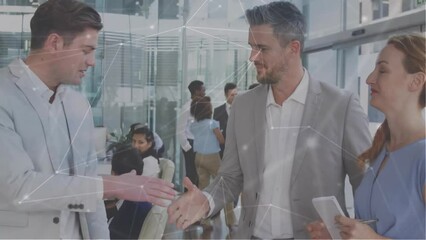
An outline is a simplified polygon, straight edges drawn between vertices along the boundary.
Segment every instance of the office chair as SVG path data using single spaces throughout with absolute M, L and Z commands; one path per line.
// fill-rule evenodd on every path
M 167 208 L 158 206 L 153 206 L 149 212 L 143 223 L 142 228 L 139 235 L 139 239 L 161 239 L 165 229 L 167 221 L 168 216 L 167 215 Z M 160 158 L 160 167 L 161 171 L 160 174 L 160 178 L 169 182 L 171 182 L 173 178 L 175 169 L 175 165 L 171 160 Z

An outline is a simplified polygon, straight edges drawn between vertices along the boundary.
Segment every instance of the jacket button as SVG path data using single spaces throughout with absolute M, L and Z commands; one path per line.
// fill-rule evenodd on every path
M 68 207 L 69 209 L 73 209 L 74 208 L 73 204 L 69 204 Z
M 60 220 L 59 217 L 54 217 L 53 219 L 53 223 L 56 224 L 58 224 Z

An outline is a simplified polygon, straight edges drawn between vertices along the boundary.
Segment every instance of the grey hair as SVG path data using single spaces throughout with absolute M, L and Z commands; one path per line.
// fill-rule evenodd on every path
M 245 14 L 250 26 L 253 26 L 266 24 L 270 24 L 272 27 L 274 35 L 279 39 L 281 47 L 287 45 L 290 41 L 295 40 L 299 41 L 301 45 L 301 53 L 304 46 L 305 22 L 302 14 L 296 6 L 289 2 L 272 2 L 266 5 L 256 6 L 251 9 L 246 10 Z

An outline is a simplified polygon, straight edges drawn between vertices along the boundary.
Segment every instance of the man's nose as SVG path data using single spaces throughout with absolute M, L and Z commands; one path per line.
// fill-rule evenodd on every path
M 252 62 L 256 60 L 257 58 L 258 60 L 258 58 L 261 53 L 261 51 L 259 50 L 252 49 L 250 55 L 249 60 Z
M 86 60 L 86 64 L 91 67 L 95 66 L 96 62 L 95 55 L 94 53 L 90 55 Z

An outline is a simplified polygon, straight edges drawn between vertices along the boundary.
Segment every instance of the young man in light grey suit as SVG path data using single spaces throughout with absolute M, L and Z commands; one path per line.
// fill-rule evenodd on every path
M 174 194 L 173 185 L 158 179 L 138 176 L 133 173 L 117 176 L 97 177 L 96 172 L 97 160 L 93 136 L 94 129 L 90 105 L 83 95 L 65 86 L 65 84 L 78 85 L 84 76 L 87 69 L 95 64 L 95 50 L 97 46 L 98 32 L 102 27 L 100 16 L 96 11 L 84 3 L 74 0 L 48 0 L 37 9 L 31 21 L 31 51 L 27 59 L 13 61 L 7 68 L 0 69 L 0 237 L 12 239 L 82 239 L 108 239 L 109 235 L 104 205 L 101 198 L 118 198 L 136 201 L 148 201 L 158 204 L 165 205 L 164 199 L 172 199 Z
M 202 192 L 192 185 L 188 179 L 184 179 L 184 185 L 190 190 L 168 208 L 169 221 L 176 223 L 178 228 L 185 228 L 201 217 L 206 217 L 219 211 L 225 203 L 234 199 L 242 192 L 242 208 L 236 238 L 255 239 L 278 239 L 309 238 L 304 226 L 311 220 L 319 218 L 311 202 L 313 197 L 334 195 L 345 210 L 345 176 L 348 175 L 352 186 L 356 189 L 363 175 L 356 163 L 356 157 L 370 145 L 370 135 L 368 129 L 368 120 L 361 107 L 355 94 L 315 80 L 302 65 L 301 60 L 304 38 L 304 20 L 299 10 L 289 2 L 274 2 L 245 11 L 250 25 L 249 34 L 249 44 L 252 49 L 250 57 L 256 68 L 257 78 L 261 85 L 246 93 L 235 97 L 227 127 L 227 136 L 223 161 L 216 179 Z

